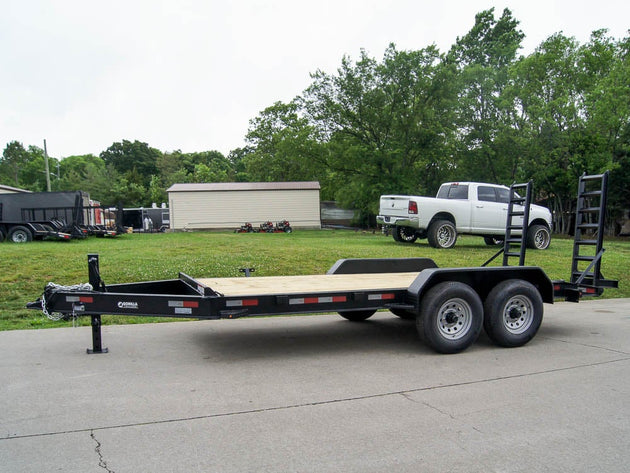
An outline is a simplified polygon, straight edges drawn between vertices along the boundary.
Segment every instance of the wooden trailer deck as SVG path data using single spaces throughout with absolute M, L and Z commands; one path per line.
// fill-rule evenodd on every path
M 420 272 L 406 272 L 404 273 L 373 273 L 288 276 L 250 277 L 220 278 L 195 278 L 196 281 L 226 296 L 269 295 L 346 291 L 391 290 L 407 289 L 417 277 Z

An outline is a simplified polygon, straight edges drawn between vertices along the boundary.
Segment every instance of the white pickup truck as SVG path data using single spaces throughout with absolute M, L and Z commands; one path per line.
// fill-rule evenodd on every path
M 380 199 L 380 211 L 376 219 L 379 224 L 392 227 L 394 241 L 413 243 L 418 238 L 427 238 L 430 245 L 436 248 L 450 248 L 455 245 L 458 233 L 483 236 L 487 245 L 494 245 L 503 241 L 505 234 L 509 197 L 509 188 L 501 185 L 469 182 L 449 182 L 441 185 L 435 198 L 429 197 L 394 195 L 383 195 Z M 526 238 L 527 247 L 545 250 L 550 245 L 552 219 L 550 211 L 544 207 L 531 204 L 529 215 L 529 226 Z M 515 217 L 512 225 L 522 225 L 522 217 Z

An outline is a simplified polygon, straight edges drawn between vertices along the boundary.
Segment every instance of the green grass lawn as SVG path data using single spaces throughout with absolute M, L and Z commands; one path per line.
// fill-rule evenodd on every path
M 41 312 L 24 309 L 26 303 L 37 299 L 49 281 L 65 285 L 87 282 L 87 253 L 100 254 L 100 272 L 105 284 L 176 278 L 180 271 L 195 277 L 227 277 L 242 276 L 238 268 L 256 267 L 255 276 L 314 274 L 324 274 L 339 258 L 430 257 L 441 267 L 479 266 L 492 256 L 498 248 L 486 246 L 480 237 L 461 236 L 453 250 L 438 250 L 430 247 L 425 240 L 410 245 L 398 243 L 378 233 L 337 230 L 299 231 L 289 234 L 239 234 L 224 232 L 171 233 L 157 234 L 130 234 L 111 239 L 90 238 L 82 241 L 59 242 L 51 241 L 18 244 L 0 243 L 0 330 L 69 326 L 73 322 L 63 321 L 55 322 L 48 320 Z M 604 242 L 606 250 L 602 271 L 605 277 L 619 280 L 620 288 L 606 290 L 603 297 L 630 297 L 630 288 L 627 283 L 630 264 L 630 241 L 617 239 Z M 526 265 L 542 266 L 551 279 L 569 279 L 573 240 L 555 237 L 547 251 L 527 251 Z M 134 323 L 173 319 L 106 316 L 102 323 Z M 89 317 L 82 317 L 80 323 L 89 325 Z M 499 257 L 492 265 L 502 264 Z

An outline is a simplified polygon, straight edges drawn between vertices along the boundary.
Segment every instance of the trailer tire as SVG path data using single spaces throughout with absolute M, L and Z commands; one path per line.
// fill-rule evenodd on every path
M 0 228 L 0 243 L 2 243 L 3 242 L 5 237 L 3 232 Z
M 451 248 L 455 245 L 457 238 L 457 231 L 455 226 L 450 220 L 436 220 L 429 226 L 427 235 L 429 244 L 434 248 L 443 249 L 447 249 Z
M 416 232 L 413 228 L 409 227 L 399 226 L 395 226 L 393 230 L 393 237 L 395 241 L 405 243 L 413 243 L 417 240 L 418 236 Z
M 550 245 L 551 239 L 551 235 L 549 230 L 546 226 L 542 225 L 533 225 L 528 229 L 526 243 L 528 248 L 542 250 L 547 249 Z
M 23 226 L 15 226 L 9 231 L 8 238 L 11 241 L 15 243 L 23 243 L 32 241 L 33 237 L 31 231 L 27 228 Z
M 535 336 L 541 325 L 544 311 L 542 298 L 538 290 L 530 282 L 514 279 L 501 282 L 491 290 L 484 303 L 484 328 L 489 337 L 498 345 L 505 347 L 518 347 L 526 344 Z
M 358 322 L 364 321 L 376 313 L 376 310 L 359 310 L 357 311 L 340 311 L 337 313 L 349 321 Z
M 469 285 L 459 282 L 448 281 L 438 284 L 429 290 L 422 298 L 420 305 L 420 315 L 416 318 L 417 329 L 420 336 L 427 344 L 437 352 L 449 354 L 463 351 L 476 341 L 481 331 L 483 324 L 483 306 L 479 295 Z

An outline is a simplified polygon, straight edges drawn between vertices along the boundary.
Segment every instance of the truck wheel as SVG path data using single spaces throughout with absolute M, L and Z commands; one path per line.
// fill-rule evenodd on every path
M 346 319 L 354 322 L 358 322 L 363 321 L 367 319 L 376 313 L 376 310 L 360 310 L 356 311 L 340 311 L 337 313 Z
M 490 236 L 485 236 L 484 239 L 485 244 L 489 246 L 496 246 L 501 245 L 504 243 L 504 239 Z
M 416 314 L 413 312 L 407 310 L 397 309 L 390 309 L 391 312 L 402 319 L 408 320 L 412 320 L 416 318 Z
M 550 231 L 546 226 L 542 225 L 533 225 L 528 229 L 527 236 L 527 241 L 526 243 L 528 248 L 543 250 L 548 248 L 550 244 L 551 238 Z
M 14 226 L 9 232 L 8 236 L 9 240 L 15 243 L 23 243 L 32 241 L 32 234 L 29 229 L 23 226 Z
M 498 345 L 506 347 L 514 347 L 521 346 L 529 342 L 536 334 L 541 324 L 543 317 L 543 302 L 539 292 L 530 282 L 513 279 L 504 281 L 493 288 L 486 299 L 484 305 L 485 316 L 484 321 L 484 328 L 489 337 Z
M 398 242 L 409 243 L 414 243 L 418 237 L 415 230 L 413 228 L 401 226 L 395 226 L 393 232 L 393 236 L 394 240 Z
M 457 239 L 457 233 L 455 225 L 451 222 L 447 220 L 437 220 L 429 226 L 427 237 L 430 245 L 435 248 L 444 249 L 452 248 L 455 244 Z
M 448 354 L 463 351 L 476 341 L 481 331 L 483 324 L 483 305 L 477 293 L 467 284 L 449 281 L 441 283 L 431 288 L 421 300 L 420 309 L 420 316 L 416 319 L 417 329 L 421 338 L 435 351 Z

